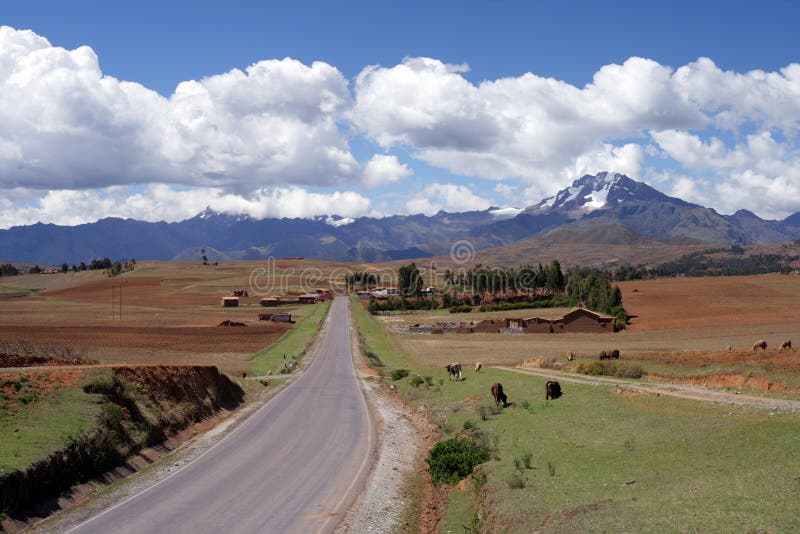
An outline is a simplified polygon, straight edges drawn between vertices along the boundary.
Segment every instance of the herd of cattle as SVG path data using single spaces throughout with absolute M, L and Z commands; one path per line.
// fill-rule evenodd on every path
M 759 340 L 754 343 L 753 347 L 753 351 L 763 350 L 762 351 L 767 349 L 768 345 L 766 340 Z M 781 351 L 782 350 L 792 349 L 792 344 L 791 340 L 784 340 L 780 347 Z
M 507 396 L 504 392 L 502 384 L 496 383 L 491 386 L 491 393 L 497 406 L 509 407 Z M 554 380 L 550 380 L 545 384 L 546 400 L 557 399 L 562 396 L 562 390 L 559 382 Z M 462 371 L 462 366 L 460 362 L 451 362 L 445 366 L 450 379 L 459 381 L 463 380 Z M 482 368 L 482 363 L 476 362 L 474 369 L 475 372 L 479 372 Z M 617 359 L 619 356 L 619 352 L 615 350 Z

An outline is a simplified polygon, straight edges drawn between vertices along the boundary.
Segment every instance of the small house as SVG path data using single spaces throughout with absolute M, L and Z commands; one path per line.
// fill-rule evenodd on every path
M 301 304 L 312 304 L 316 303 L 320 301 L 318 294 L 314 293 L 306 293 L 298 296 L 298 302 Z
M 224 307 L 239 307 L 239 298 L 232 296 L 222 296 L 220 304 Z
M 273 314 L 272 319 L 273 322 L 281 322 L 292 323 L 292 317 L 291 313 L 281 312 L 283 313 L 277 313 Z
M 278 306 L 284 303 L 280 297 L 274 296 L 269 297 L 265 297 L 260 300 L 260 305 L 264 307 L 269 307 Z
M 608 316 L 583 308 L 578 308 L 568 313 L 560 320 L 556 331 L 579 333 L 593 333 L 614 332 L 615 317 Z

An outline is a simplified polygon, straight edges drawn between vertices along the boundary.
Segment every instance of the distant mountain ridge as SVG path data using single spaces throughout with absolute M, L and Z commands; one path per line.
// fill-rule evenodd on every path
M 373 262 L 448 254 L 452 242 L 467 238 L 479 249 L 504 246 L 559 230 L 562 237 L 585 227 L 621 227 L 645 238 L 679 240 L 686 242 L 745 245 L 787 242 L 800 239 L 800 212 L 780 221 L 765 220 L 746 210 L 741 210 L 732 215 L 722 215 L 711 209 L 668 196 L 648 185 L 617 173 L 602 172 L 595 175 L 584 175 L 556 194 L 524 209 L 498 208 L 458 213 L 440 212 L 434 215 L 397 215 L 383 218 L 363 217 L 352 219 L 333 215 L 302 219 L 256 219 L 246 215 L 219 213 L 209 208 L 189 219 L 175 223 L 138 221 L 130 219 L 110 218 L 75 226 L 62 226 L 40 223 L 0 230 L 0 254 L 13 261 L 49 264 L 76 263 L 98 257 L 198 261 L 200 247 L 213 251 L 213 257 L 224 260 L 298 256 L 331 260 Z

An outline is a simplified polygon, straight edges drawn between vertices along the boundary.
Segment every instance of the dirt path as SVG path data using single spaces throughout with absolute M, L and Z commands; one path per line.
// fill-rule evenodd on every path
M 540 369 L 500 366 L 493 366 L 494 368 L 517 373 L 557 379 L 560 381 L 593 385 L 602 384 L 647 393 L 664 395 L 694 400 L 741 406 L 746 406 L 775 411 L 794 413 L 800 413 L 800 401 L 761 397 L 726 392 L 709 389 L 699 386 L 675 383 L 644 383 L 607 377 L 590 376 L 546 369 Z

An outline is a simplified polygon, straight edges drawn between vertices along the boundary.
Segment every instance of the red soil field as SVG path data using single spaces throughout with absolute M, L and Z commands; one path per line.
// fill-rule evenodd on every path
M 632 331 L 665 330 L 712 327 L 732 327 L 753 325 L 800 324 L 800 278 L 796 275 L 763 275 L 757 276 L 678 278 L 624 282 L 619 284 L 623 292 L 623 303 L 628 312 L 637 316 L 628 328 Z

